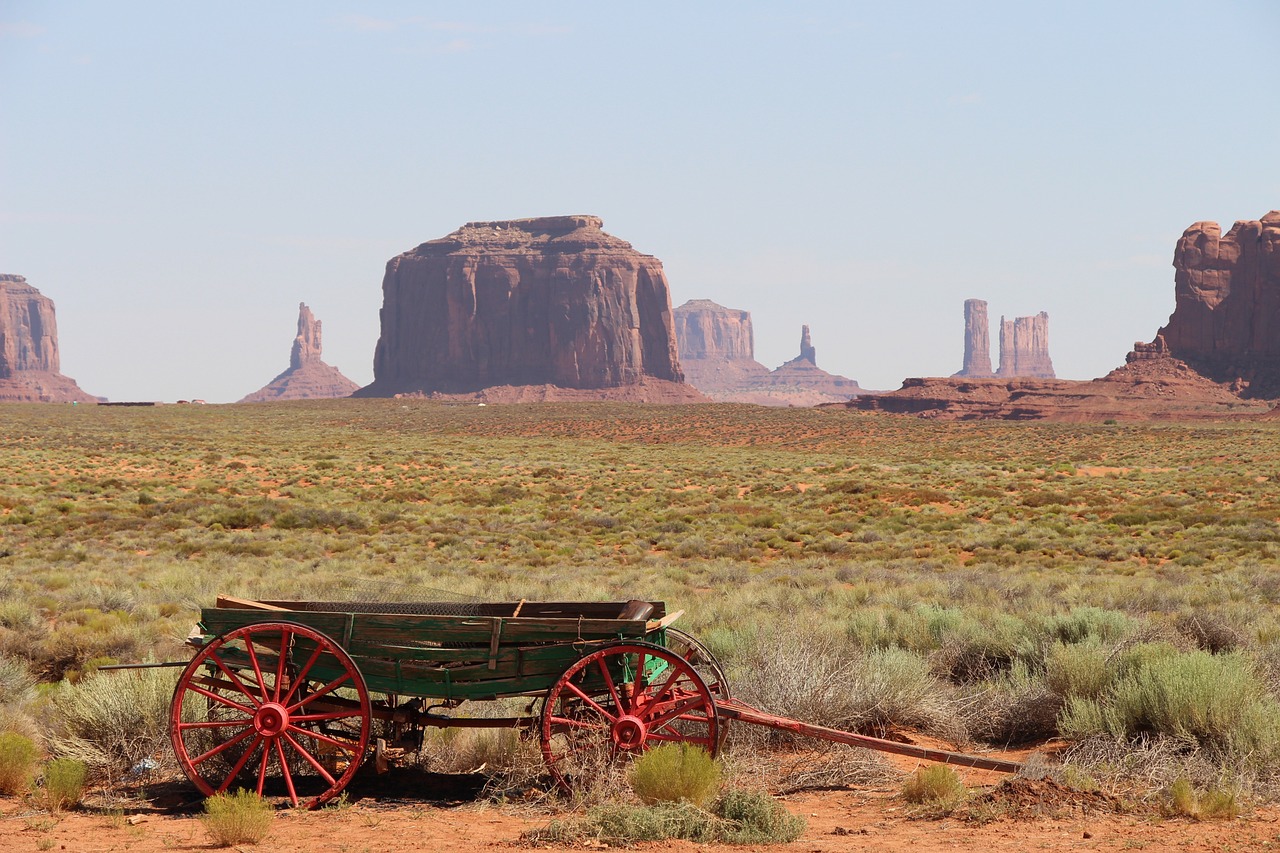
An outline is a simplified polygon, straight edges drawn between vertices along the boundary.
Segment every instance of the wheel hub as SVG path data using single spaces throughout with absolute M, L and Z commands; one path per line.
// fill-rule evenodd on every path
M 265 737 L 277 737 L 289 726 L 289 712 L 283 705 L 276 703 L 265 703 L 258 708 L 253 719 L 254 728 L 257 733 Z
M 642 749 L 647 737 L 647 726 L 643 720 L 633 715 L 624 715 L 612 726 L 611 739 L 618 749 L 629 751 L 636 751 Z

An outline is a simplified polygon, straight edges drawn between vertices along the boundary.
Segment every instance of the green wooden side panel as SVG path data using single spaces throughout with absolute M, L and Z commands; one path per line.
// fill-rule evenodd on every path
M 219 636 L 242 626 L 268 622 L 292 622 L 318 630 L 350 653 L 371 691 L 438 699 L 485 699 L 544 692 L 579 658 L 607 641 L 645 639 L 646 625 L 643 620 L 421 616 L 422 615 L 250 610 L 208 607 L 202 611 L 202 624 L 208 635 Z M 342 671 L 331 656 L 322 656 L 308 674 L 309 680 L 327 683 L 340 676 Z M 295 665 L 305 663 L 316 646 L 303 638 L 297 638 L 293 652 Z M 248 666 L 247 656 L 241 661 L 230 648 L 223 655 L 229 664 Z

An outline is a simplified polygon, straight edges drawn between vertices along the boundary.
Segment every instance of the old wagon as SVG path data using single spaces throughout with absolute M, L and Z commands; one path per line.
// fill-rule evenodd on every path
M 1013 772 L 1018 764 L 890 742 L 774 716 L 734 700 L 720 666 L 696 639 L 671 626 L 681 613 L 667 613 L 661 601 L 591 602 L 408 603 L 253 601 L 220 596 L 215 607 L 202 609 L 197 651 L 179 677 L 171 705 L 170 735 L 178 762 L 192 782 L 206 795 L 240 786 L 287 797 L 295 805 L 317 806 L 338 795 L 365 761 L 416 747 L 428 726 L 517 727 L 536 735 L 551 778 L 565 788 L 621 755 L 637 753 L 663 742 L 695 743 L 715 755 L 730 719 L 940 761 Z M 522 712 L 509 716 L 469 716 L 459 710 L 463 703 L 523 697 Z

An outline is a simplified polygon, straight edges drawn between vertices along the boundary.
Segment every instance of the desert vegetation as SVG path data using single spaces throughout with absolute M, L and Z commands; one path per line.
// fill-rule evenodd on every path
M 908 727 L 973 749 L 1066 740 L 1065 762 L 1078 784 L 1126 784 L 1155 798 L 1175 787 L 1182 812 L 1223 790 L 1243 798 L 1274 796 L 1280 763 L 1280 517 L 1274 495 L 1280 468 L 1280 429 L 1265 421 L 1183 425 L 943 423 L 845 412 L 722 405 L 661 407 L 597 404 L 470 407 L 407 399 L 212 407 L 110 408 L 12 405 L 1 407 L 0 481 L 0 731 L 35 744 L 41 759 L 75 759 L 97 783 L 120 778 L 144 759 L 167 761 L 163 718 L 172 672 L 97 674 L 106 662 L 189 659 L 181 641 L 218 593 L 261 598 L 471 597 L 478 600 L 655 598 L 688 612 L 680 624 L 717 653 L 742 697 L 775 712 L 875 734 Z M 729 752 L 785 747 L 775 736 L 738 726 Z M 8 784 L 27 788 L 39 769 L 17 752 Z M 492 738 L 468 746 L 485 758 L 522 751 Z

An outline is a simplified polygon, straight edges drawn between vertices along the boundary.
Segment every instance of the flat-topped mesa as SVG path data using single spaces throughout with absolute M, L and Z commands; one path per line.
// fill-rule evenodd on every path
M 21 275 L 0 274 L 0 402 L 96 402 L 97 398 L 82 391 L 72 379 L 61 375 L 55 308 L 52 300 L 44 296 Z
M 1170 357 L 1179 359 L 1204 376 L 1218 382 L 1233 383 L 1245 397 L 1270 399 L 1280 396 L 1280 211 L 1272 210 L 1257 221 L 1237 221 L 1225 236 L 1217 222 L 1199 221 L 1185 230 L 1177 244 L 1172 262 L 1175 269 L 1175 309 L 1158 335 L 1164 337 Z M 1141 358 L 1151 353 L 1136 349 L 1132 355 Z
M 987 302 L 979 299 L 967 299 L 964 303 L 965 328 L 964 333 L 964 357 L 962 369 L 953 376 L 959 377 L 979 378 L 994 376 L 990 356 L 990 344 Z
M 1032 317 L 1019 317 L 1012 320 L 1001 319 L 999 367 L 995 375 L 1002 378 L 1021 377 L 1044 378 L 1054 378 L 1055 374 L 1048 348 L 1048 313 L 1043 311 Z
M 322 360 L 321 325 L 304 302 L 299 304 L 298 330 L 291 349 L 290 367 L 261 389 L 242 398 L 239 402 L 246 403 L 306 399 L 329 399 L 349 396 L 359 388 L 358 384 L 345 377 L 340 371 Z
M 569 389 L 610 389 L 654 380 L 684 383 L 677 354 L 668 284 L 659 259 L 635 251 L 628 242 L 603 232 L 601 219 L 594 216 L 559 216 L 469 223 L 444 237 L 426 242 L 388 261 L 384 278 L 381 332 L 374 356 L 374 382 L 357 392 L 359 397 L 422 393 L 460 394 L 493 387 L 546 385 Z
M 673 315 L 679 355 L 682 365 L 687 361 L 703 359 L 754 360 L 754 335 L 750 311 L 726 308 L 708 299 L 690 300 L 674 309 Z

